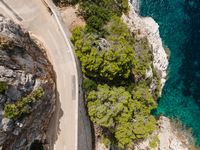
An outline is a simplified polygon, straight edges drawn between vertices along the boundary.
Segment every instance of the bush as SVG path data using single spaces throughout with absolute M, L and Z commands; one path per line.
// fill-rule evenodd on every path
M 83 81 L 83 89 L 88 92 L 94 90 L 96 90 L 97 86 L 97 84 L 95 83 L 96 82 L 87 78 L 86 77 Z
M 6 117 L 11 119 L 15 119 L 19 118 L 22 114 L 28 113 L 29 109 L 29 104 L 33 103 L 41 99 L 44 94 L 44 92 L 42 88 L 39 88 L 33 91 L 28 95 L 25 97 L 21 98 L 21 99 L 16 101 L 16 103 L 12 103 L 6 104 L 4 108 L 5 114 Z
M 89 30 L 89 31 L 98 33 L 104 31 L 103 28 L 104 25 L 110 20 L 113 15 L 116 15 L 121 16 L 123 12 L 127 12 L 128 10 L 128 0 L 108 0 L 110 1 L 104 0 L 94 0 L 96 1 L 90 0 L 81 0 L 80 5 L 80 11 L 87 23 L 87 27 Z
M 126 25 L 122 23 L 121 19 L 116 19 L 117 21 L 110 24 L 106 29 L 108 32 L 108 36 L 107 34 L 106 38 L 109 44 L 107 47 L 110 50 L 106 50 L 100 46 L 101 42 L 101 38 L 98 37 L 94 34 L 88 33 L 82 28 L 75 28 L 73 32 L 73 35 L 71 39 L 72 42 L 75 46 L 75 50 L 77 55 L 81 62 L 82 70 L 88 77 L 98 78 L 99 79 L 107 81 L 126 79 L 130 78 L 132 69 L 134 66 L 134 48 L 130 40 L 130 34 L 128 33 L 128 29 Z M 116 26 L 118 27 L 113 27 Z
M 99 16 L 92 16 L 88 18 L 87 20 L 87 24 L 86 28 L 87 26 L 87 31 L 93 33 L 91 32 L 95 33 L 97 31 L 102 32 L 103 30 L 103 28 L 102 28 L 105 21 L 103 19 L 99 18 L 97 17 Z
M 158 136 L 153 136 L 153 137 L 149 143 L 150 148 L 156 148 L 158 146 L 159 140 Z
M 8 88 L 8 86 L 6 82 L 2 81 L 0 81 L 0 94 L 4 94 Z
M 80 1 L 78 0 L 53 0 L 53 2 L 57 5 L 63 6 L 70 5 L 74 5 L 78 3 Z

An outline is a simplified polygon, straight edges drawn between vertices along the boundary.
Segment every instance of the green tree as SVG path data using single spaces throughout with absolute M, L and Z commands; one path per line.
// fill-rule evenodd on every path
M 155 104 L 151 101 L 151 97 L 147 91 L 143 91 L 139 88 L 133 96 L 127 91 L 126 91 L 124 87 L 111 87 L 105 84 L 103 85 L 98 85 L 96 91 L 92 91 L 88 93 L 87 102 L 88 112 L 91 120 L 98 125 L 108 129 L 112 133 L 116 139 L 118 145 L 122 148 L 126 146 L 132 147 L 134 141 L 145 138 L 151 134 L 155 129 L 156 125 L 156 121 L 154 117 L 149 114 L 151 110 Z
M 29 109 L 28 107 L 30 103 L 33 103 L 41 99 L 44 94 L 44 90 L 41 88 L 39 88 L 33 91 L 28 95 L 18 100 L 14 103 L 10 103 L 6 104 L 4 108 L 5 114 L 6 117 L 8 118 L 15 119 L 19 118 L 22 114 L 24 114 L 28 113 Z
M 71 40 L 75 46 L 75 50 L 78 57 L 80 59 L 83 73 L 90 77 L 97 77 L 108 81 L 117 80 L 115 79 L 121 80 L 121 78 L 126 79 L 128 79 L 131 75 L 132 69 L 134 66 L 134 44 L 133 46 L 130 39 L 130 35 L 128 32 L 127 26 L 124 24 L 122 22 L 119 18 L 114 17 L 114 21 L 106 27 L 108 34 L 106 38 L 109 44 L 107 47 L 110 50 L 106 50 L 100 46 L 101 40 L 99 37 L 94 34 L 88 33 L 82 28 L 78 28 L 74 29 L 73 34 Z M 119 27 L 114 27 L 117 26 Z
M 152 64 L 152 53 L 148 43 L 147 39 L 136 39 L 130 32 L 127 26 L 120 18 L 120 16 L 128 11 L 128 0 L 81 0 L 80 5 L 80 11 L 87 23 L 86 28 L 79 27 L 74 29 L 71 40 L 75 47 L 75 51 L 81 63 L 82 72 L 84 73 L 87 78 L 83 82 L 83 87 L 86 91 L 88 113 L 92 122 L 101 127 L 102 127 L 102 131 L 107 131 L 102 133 L 102 138 L 111 138 L 112 143 L 115 142 L 120 148 L 132 147 L 133 143 L 150 135 L 156 127 L 156 119 L 151 115 L 151 111 L 156 108 L 156 104 L 145 80 L 146 71 Z M 126 85 L 127 87 L 123 86 L 130 81 L 131 86 Z M 109 140 L 106 139 L 105 143 L 110 144 Z
M 97 86 L 97 84 L 95 83 L 96 82 L 87 78 L 86 77 L 83 81 L 83 89 L 84 89 L 88 92 L 94 90 L 96 90 Z

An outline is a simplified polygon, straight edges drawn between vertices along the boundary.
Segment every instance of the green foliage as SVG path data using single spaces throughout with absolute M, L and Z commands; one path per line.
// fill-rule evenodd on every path
M 151 110 L 155 109 L 156 107 L 156 103 L 153 98 L 152 94 L 150 93 L 149 88 L 146 84 L 145 82 L 141 82 L 140 84 L 135 87 L 132 93 L 134 99 L 137 99 L 142 105 L 139 106 L 141 107 L 137 107 L 141 109 L 139 110 L 145 114 L 150 114 Z
M 8 88 L 8 86 L 6 82 L 2 81 L 0 81 L 0 94 L 4 94 Z
M 121 16 L 124 11 L 125 14 L 128 10 L 128 0 L 53 0 L 54 2 L 55 3 L 61 6 L 66 5 L 72 4 L 73 5 L 79 3 L 80 5 L 80 10 L 81 14 L 85 19 L 87 23 L 87 28 L 89 32 L 95 32 L 99 33 L 103 31 L 103 25 L 105 25 L 110 19 L 113 15 L 116 15 Z
M 39 88 L 35 90 L 25 97 L 21 98 L 21 99 L 16 101 L 16 103 L 12 103 L 6 104 L 4 108 L 5 114 L 6 117 L 8 118 L 15 119 L 19 118 L 22 114 L 28 113 L 29 109 L 29 104 L 33 103 L 41 99 L 44 94 L 44 92 L 42 88 Z
M 113 15 L 116 15 L 121 16 L 123 12 L 127 12 L 128 10 L 128 0 L 80 0 L 80 11 L 87 23 L 87 27 L 88 31 L 92 32 L 96 32 L 98 33 L 104 31 L 103 29 L 103 25 L 104 25 L 110 20 Z
M 154 130 L 156 125 L 156 121 L 154 117 L 150 115 L 151 109 L 155 107 L 155 105 L 150 94 L 148 96 L 149 92 L 142 88 L 138 88 L 133 96 L 123 87 L 110 87 L 105 84 L 103 85 L 98 85 L 97 90 L 89 92 L 87 99 L 88 101 L 87 105 L 90 118 L 93 122 L 100 126 L 108 128 L 108 129 L 115 137 L 118 145 L 123 148 L 126 146 L 132 146 L 134 141 L 145 138 Z
M 149 143 L 150 148 L 156 148 L 158 146 L 159 140 L 158 136 L 153 136 L 150 142 Z
M 53 1 L 56 5 L 63 6 L 70 5 L 74 5 L 78 3 L 80 1 L 78 0 L 53 0 Z
M 75 46 L 75 50 L 78 57 L 80 59 L 83 73 L 90 77 L 96 77 L 109 81 L 116 79 L 128 79 L 134 66 L 134 61 L 136 62 L 138 60 L 134 60 L 134 51 L 133 52 L 134 46 L 132 42 L 131 44 L 131 38 L 128 32 L 127 26 L 121 22 L 122 21 L 118 18 L 113 18 L 114 21 L 110 23 L 107 27 L 108 35 L 107 33 L 106 40 L 107 38 L 109 45 L 106 47 L 110 50 L 106 50 L 100 46 L 101 42 L 101 39 L 97 37 L 93 34 L 87 33 L 85 33 L 84 29 L 79 27 L 74 29 L 72 38 L 71 39 L 72 42 Z M 119 23 L 118 27 L 114 27 L 115 23 Z
M 97 84 L 95 83 L 96 82 L 87 78 L 86 77 L 83 81 L 83 89 L 87 91 L 88 92 L 94 90 L 96 90 L 97 86 Z
M 156 119 L 151 115 L 151 111 L 156 107 L 156 104 L 145 80 L 146 71 L 151 65 L 152 59 L 152 55 L 146 39 L 135 39 L 130 33 L 127 25 L 123 23 L 120 17 L 122 13 L 128 10 L 128 0 L 81 0 L 80 5 L 80 11 L 85 19 L 87 24 L 86 28 L 78 27 L 73 30 L 71 40 L 75 47 L 75 51 L 81 63 L 82 72 L 88 77 L 83 82 L 83 87 L 86 91 L 88 113 L 92 122 L 106 130 L 102 136 L 105 145 L 115 142 L 120 148 L 132 147 L 136 141 L 143 139 L 150 135 L 156 127 Z M 132 81 L 131 85 L 125 87 L 126 81 Z
M 71 38 L 72 43 L 75 45 L 75 50 L 78 57 L 80 59 L 83 73 L 90 77 L 97 78 L 107 81 L 126 79 L 128 79 L 131 75 L 132 72 L 136 79 L 144 78 L 147 69 L 149 68 L 151 60 L 151 54 L 146 40 L 139 42 L 140 46 L 139 49 L 134 38 L 130 34 L 126 24 L 123 23 L 120 18 L 115 16 L 111 20 L 105 27 L 106 33 L 103 39 L 107 41 L 106 47 L 101 47 L 102 43 L 102 38 L 95 34 L 89 33 L 81 27 L 78 27 L 73 30 L 73 35 Z
M 102 143 L 108 148 L 111 143 L 110 139 L 107 137 L 103 136 L 102 139 Z

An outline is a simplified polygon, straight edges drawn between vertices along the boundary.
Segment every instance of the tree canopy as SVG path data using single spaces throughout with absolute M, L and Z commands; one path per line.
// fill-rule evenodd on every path
M 130 93 L 123 87 L 111 87 L 105 84 L 103 85 L 98 85 L 97 90 L 92 90 L 94 91 L 89 92 L 87 99 L 88 100 L 87 105 L 90 118 L 93 122 L 103 127 L 106 127 L 113 134 L 116 139 L 118 145 L 123 148 L 127 145 L 132 146 L 134 140 L 145 138 L 154 130 L 156 125 L 156 121 L 153 116 L 150 115 L 150 111 L 155 107 L 155 103 L 149 92 L 141 87 L 137 88 L 134 96 Z
M 135 48 L 135 42 L 130 34 L 126 25 L 122 22 L 120 18 L 114 16 L 112 19 L 105 27 L 107 33 L 106 33 L 104 38 L 92 33 L 89 33 L 81 27 L 78 27 L 73 30 L 73 35 L 71 39 L 72 42 L 75 46 L 75 50 L 78 57 L 80 59 L 83 73 L 89 77 L 100 78 L 104 80 L 113 80 L 117 79 L 119 80 L 123 79 L 127 79 L 131 76 L 133 71 L 135 76 L 144 77 L 145 73 L 148 68 L 150 63 L 148 62 L 150 58 L 149 49 L 147 48 L 143 50 L 145 52 L 139 52 L 142 54 L 136 54 Z M 141 59 L 141 55 L 143 55 L 144 59 Z

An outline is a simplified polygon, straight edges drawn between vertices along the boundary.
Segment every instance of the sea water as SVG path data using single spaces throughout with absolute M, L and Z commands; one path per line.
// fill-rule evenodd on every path
M 158 114 L 162 114 L 171 118 L 180 120 L 187 128 L 191 128 L 194 137 L 197 145 L 200 145 L 200 0 L 141 0 L 140 11 L 141 16 L 149 16 L 153 17 L 160 27 L 159 29 L 164 46 L 165 44 L 170 50 L 170 63 L 168 69 L 168 78 L 163 90 L 162 95 L 159 101 L 158 107 L 156 113 Z

